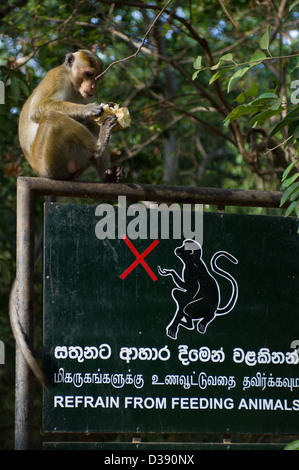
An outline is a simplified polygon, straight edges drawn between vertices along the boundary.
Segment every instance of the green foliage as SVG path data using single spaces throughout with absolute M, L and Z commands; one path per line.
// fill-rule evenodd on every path
M 267 29 L 267 30 L 262 36 L 259 40 L 259 44 L 261 48 L 268 51 L 269 55 L 271 55 L 269 50 L 270 34 L 270 28 Z
M 295 167 L 299 162 L 299 158 L 293 161 L 287 168 L 283 174 L 282 179 L 282 183 L 281 188 L 284 192 L 281 201 L 280 205 L 282 206 L 288 201 L 291 203 L 286 211 L 286 216 L 290 215 L 292 212 L 296 212 L 296 213 L 299 218 L 299 172 L 294 173 L 289 177 L 290 173 Z
M 10 283 L 11 277 L 10 268 L 9 270 L 9 265 L 8 261 L 4 257 L 0 257 L 0 273 L 3 277 L 5 281 L 5 282 Z
M 228 127 L 235 121 L 240 120 L 243 116 L 248 116 L 248 125 L 254 128 L 267 124 L 278 118 L 279 122 L 271 129 L 270 136 L 277 136 L 282 130 L 286 129 L 288 133 L 288 137 L 284 143 L 286 145 L 295 144 L 299 139 L 299 105 L 283 102 L 283 96 L 278 94 L 275 90 L 269 90 L 258 96 L 258 86 L 253 81 L 249 89 L 244 88 L 234 101 L 241 104 L 233 109 L 224 119 L 224 126 Z M 249 61 L 241 64 L 236 63 L 231 52 L 220 57 L 218 63 L 210 68 L 211 71 L 218 70 L 212 77 L 209 82 L 210 85 L 222 77 L 229 72 L 230 76 L 227 86 L 227 93 L 232 92 L 235 88 L 240 80 L 254 67 L 258 67 L 266 60 L 274 60 L 274 59 L 269 49 L 270 45 L 270 36 L 271 30 L 269 26 L 258 41 L 260 48 L 268 52 L 268 57 L 262 50 L 256 50 L 251 57 Z M 282 176 L 282 182 L 281 189 L 284 193 L 281 200 L 281 207 L 288 201 L 290 203 L 285 213 L 286 217 L 294 212 L 299 216 L 299 172 L 294 173 L 295 167 L 299 168 L 299 160 L 296 159 L 287 166 Z M 193 75 L 192 79 L 196 79 L 200 71 L 204 70 L 202 63 L 202 57 L 200 56 L 194 61 L 194 66 L 197 70 Z M 299 54 L 295 54 L 297 62 L 292 71 L 299 67 Z M 299 2 L 294 2 L 289 9 L 291 10 Z M 254 98 L 256 99 L 246 102 L 246 97 Z M 280 61 L 284 57 L 279 57 Z M 285 116 L 281 118 L 283 112 Z
M 283 449 L 285 450 L 299 450 L 299 440 L 296 440 L 289 444 Z
M 244 115 L 248 114 L 252 118 L 249 122 L 249 126 L 256 127 L 262 124 L 272 117 L 279 115 L 283 111 L 283 107 L 281 106 L 282 98 L 278 96 L 274 92 L 269 91 L 264 93 L 254 100 L 246 104 L 243 104 L 237 107 L 225 118 L 224 123 L 227 127 L 235 120 L 239 118 Z
M 295 7 L 295 6 L 299 4 L 299 0 L 295 0 L 294 3 L 293 1 L 289 8 L 289 11 L 293 10 Z

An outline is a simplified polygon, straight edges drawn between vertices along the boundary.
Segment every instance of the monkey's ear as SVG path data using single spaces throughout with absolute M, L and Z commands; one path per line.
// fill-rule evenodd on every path
M 67 67 L 71 67 L 74 61 L 74 57 L 73 53 L 67 53 L 66 56 L 65 60 L 65 64 Z

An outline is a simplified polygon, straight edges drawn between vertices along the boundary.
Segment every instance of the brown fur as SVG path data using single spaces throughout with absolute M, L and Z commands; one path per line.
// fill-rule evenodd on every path
M 25 156 L 38 176 L 59 179 L 68 179 L 76 177 L 91 164 L 95 167 L 101 179 L 110 165 L 110 157 L 107 147 L 113 127 L 117 119 L 109 118 L 102 124 L 101 129 L 93 122 L 92 117 L 102 115 L 103 109 L 100 104 L 88 102 L 95 96 L 97 84 L 96 77 L 102 70 L 102 63 L 98 57 L 86 50 L 80 50 L 72 54 L 67 54 L 65 63 L 49 71 L 25 103 L 19 118 L 19 140 Z M 114 177 L 116 182 L 118 177 Z

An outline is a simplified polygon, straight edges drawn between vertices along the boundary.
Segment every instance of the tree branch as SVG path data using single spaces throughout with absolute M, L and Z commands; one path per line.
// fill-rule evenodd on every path
M 145 34 L 140 44 L 135 53 L 125 58 L 112 62 L 101 74 L 96 77 L 96 80 L 100 79 L 110 68 L 117 64 L 125 62 L 133 58 L 137 57 L 144 45 L 146 39 L 148 35 L 149 35 L 155 24 L 171 2 L 173 0 L 168 0 L 167 2 L 153 21 L 148 29 Z
M 19 8 L 26 5 L 28 2 L 28 0 L 18 0 L 14 2 L 5 6 L 5 7 L 0 10 L 0 19 L 3 19 L 8 13 L 16 8 Z

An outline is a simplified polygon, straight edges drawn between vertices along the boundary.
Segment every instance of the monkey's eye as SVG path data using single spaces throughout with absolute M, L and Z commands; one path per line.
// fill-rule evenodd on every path
M 90 78 L 94 76 L 95 75 L 91 72 L 86 72 L 86 76 Z

